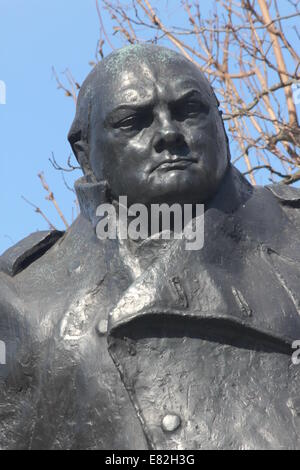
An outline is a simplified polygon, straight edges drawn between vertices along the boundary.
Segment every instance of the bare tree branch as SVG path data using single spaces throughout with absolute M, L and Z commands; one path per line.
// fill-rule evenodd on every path
M 64 224 L 66 228 L 69 228 L 69 225 L 60 208 L 55 198 L 53 193 L 50 189 L 47 183 L 43 174 L 44 173 L 39 173 L 38 176 L 40 180 L 43 187 L 47 193 L 46 199 L 53 203 L 54 206 L 61 219 Z
M 34 208 L 35 212 L 41 215 L 48 225 L 50 229 L 55 230 L 56 230 L 56 227 L 50 221 L 41 209 L 36 205 L 23 196 L 21 196 L 24 201 L 28 204 Z

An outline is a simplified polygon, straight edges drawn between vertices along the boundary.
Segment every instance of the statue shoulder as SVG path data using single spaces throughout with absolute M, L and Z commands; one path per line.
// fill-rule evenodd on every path
M 298 234 L 300 230 L 300 188 L 295 187 L 283 184 L 271 184 L 273 185 L 266 186 L 266 190 L 269 190 L 287 217 L 293 223 L 297 230 Z
M 272 184 L 265 187 L 273 193 L 273 194 L 282 204 L 300 208 L 300 188 L 298 188 L 284 184 Z
M 64 234 L 64 232 L 56 230 L 52 230 L 50 231 L 39 231 L 33 233 L 10 248 L 0 257 L 0 271 L 12 277 L 22 271 L 35 261 L 46 253 Z

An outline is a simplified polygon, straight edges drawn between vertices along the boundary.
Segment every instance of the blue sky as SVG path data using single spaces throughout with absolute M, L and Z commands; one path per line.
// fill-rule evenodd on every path
M 43 230 L 48 228 L 46 222 L 22 199 L 22 195 L 40 207 L 58 228 L 63 227 L 55 210 L 49 202 L 45 200 L 45 194 L 36 174 L 42 170 L 64 214 L 71 221 L 74 195 L 65 188 L 60 173 L 53 169 L 48 160 L 52 151 L 57 160 L 63 164 L 71 152 L 66 137 L 74 115 L 74 104 L 71 98 L 64 97 L 63 92 L 58 90 L 51 69 L 53 65 L 60 74 L 68 67 L 76 79 L 81 82 L 91 69 L 88 61 L 93 60 L 99 33 L 99 27 L 94 0 L 0 0 L 0 79 L 7 84 L 7 105 L 0 105 L 0 162 L 1 174 L 0 197 L 1 210 L 0 239 L 0 253 L 35 230 Z M 180 19 L 180 11 L 172 11 L 172 2 L 155 2 L 163 7 L 168 4 L 174 16 L 174 21 Z M 81 175 L 77 173 L 66 176 L 70 185 Z M 207 10 L 213 2 L 203 2 L 203 9 Z M 115 47 L 123 45 L 114 37 Z
M 74 197 L 72 193 L 66 190 L 59 173 L 52 168 L 48 160 L 53 151 L 58 161 L 64 163 L 70 151 L 66 136 L 74 115 L 74 104 L 71 98 L 64 97 L 63 92 L 57 89 L 51 69 L 54 65 L 58 73 L 63 72 L 68 66 L 78 81 L 82 81 L 91 68 L 88 62 L 93 59 L 99 32 L 94 0 L 0 0 L 0 79 L 6 83 L 7 91 L 7 103 L 0 106 L 0 129 L 1 141 L 0 154 L 1 174 L 0 199 L 1 203 L 0 252 L 35 230 L 47 229 L 47 225 L 21 197 L 22 195 L 40 206 L 57 226 L 62 227 L 56 212 L 45 198 L 45 194 L 37 177 L 37 172 L 44 171 L 46 179 L 53 191 L 63 211 L 70 221 L 72 216 L 71 211 Z M 80 175 L 68 176 L 68 182 Z

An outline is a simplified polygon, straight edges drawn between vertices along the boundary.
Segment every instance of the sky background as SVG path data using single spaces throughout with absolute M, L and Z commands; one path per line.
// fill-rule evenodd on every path
M 64 165 L 71 150 L 66 137 L 74 116 L 75 109 L 73 99 L 65 97 L 62 91 L 57 89 L 57 85 L 52 72 L 52 65 L 60 75 L 68 68 L 80 84 L 92 68 L 88 61 L 93 61 L 99 33 L 99 24 L 94 0 L 0 0 L 0 79 L 6 83 L 7 91 L 7 101 L 5 105 L 0 105 L 0 166 L 1 175 L 0 194 L 1 219 L 0 224 L 0 253 L 34 231 L 48 229 L 46 222 L 21 198 L 24 196 L 43 210 L 56 227 L 62 229 L 63 225 L 51 203 L 45 200 L 45 193 L 36 174 L 42 171 L 68 221 L 72 220 L 72 208 L 74 204 L 74 194 L 66 189 L 60 173 L 53 169 L 49 161 L 52 151 L 60 164 Z M 169 6 L 175 22 L 180 23 L 180 8 L 172 8 L 172 1 L 154 1 L 162 10 Z M 71 187 L 74 180 L 81 176 L 80 171 L 65 176 Z M 210 8 L 213 2 L 205 1 L 202 7 L 203 15 Z M 103 17 L 109 34 L 110 24 L 104 12 Z M 115 35 L 113 43 L 120 48 L 122 44 Z

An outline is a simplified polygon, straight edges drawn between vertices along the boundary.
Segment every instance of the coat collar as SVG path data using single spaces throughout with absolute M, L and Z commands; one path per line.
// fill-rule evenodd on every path
M 125 293 L 118 304 L 111 313 L 109 322 L 111 335 L 117 334 L 125 328 L 127 335 L 135 321 L 143 317 L 153 317 L 157 319 L 159 315 L 170 316 L 174 321 L 176 317 L 228 322 L 259 332 L 288 343 L 300 337 L 300 297 L 299 290 L 300 268 L 300 241 L 291 222 L 273 192 L 261 187 L 252 188 L 237 171 L 231 170 L 215 198 L 207 205 L 205 215 L 205 244 L 201 251 L 186 251 L 184 241 L 174 241 L 163 256 L 148 268 Z

